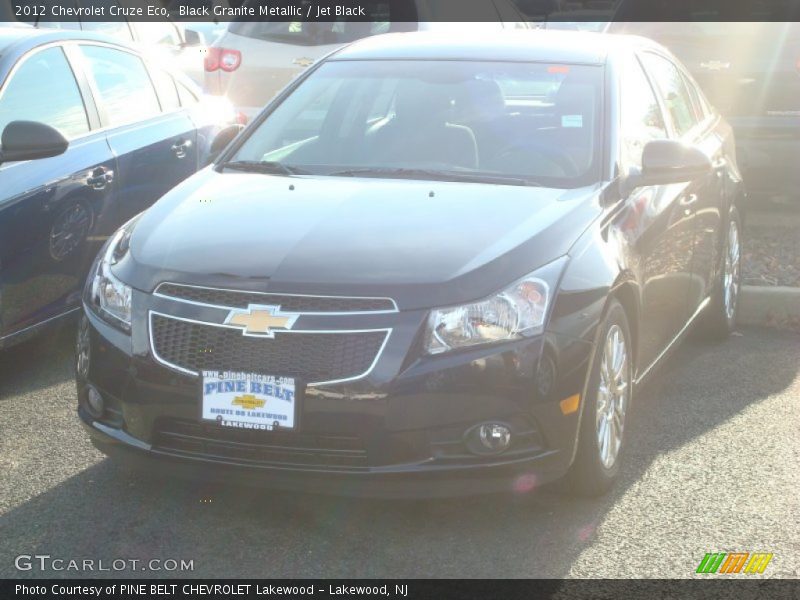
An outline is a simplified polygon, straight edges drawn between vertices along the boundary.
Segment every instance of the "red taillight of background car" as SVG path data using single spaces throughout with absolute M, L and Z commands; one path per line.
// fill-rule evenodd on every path
M 204 58 L 204 65 L 205 71 L 210 72 L 216 71 L 219 67 L 219 59 L 221 52 L 221 48 L 210 47 L 212 48 L 208 48 L 206 54 Z
M 241 63 L 241 53 L 237 50 L 222 48 L 213 47 L 209 48 L 204 61 L 205 71 L 212 72 L 220 69 L 227 72 L 231 72 L 237 69 Z

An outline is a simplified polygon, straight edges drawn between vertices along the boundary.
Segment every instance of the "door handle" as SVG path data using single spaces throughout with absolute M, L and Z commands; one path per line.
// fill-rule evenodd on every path
M 99 167 L 89 172 L 86 182 L 87 185 L 96 190 L 102 190 L 109 184 L 113 182 L 114 175 L 114 171 L 105 167 Z
M 191 140 L 181 140 L 172 145 L 171 148 L 172 152 L 180 159 L 186 157 L 188 151 L 192 144 Z
M 680 199 L 679 203 L 684 209 L 684 214 L 688 216 L 693 211 L 692 206 L 698 202 L 699 198 L 696 194 L 687 194 Z

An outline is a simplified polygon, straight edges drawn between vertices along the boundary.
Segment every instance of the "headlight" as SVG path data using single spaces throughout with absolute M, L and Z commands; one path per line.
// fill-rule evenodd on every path
M 429 318 L 426 339 L 426 349 L 429 354 L 436 354 L 450 350 L 488 343 L 518 339 L 539 333 L 543 330 L 554 287 L 566 261 L 563 257 L 521 279 L 495 295 L 482 301 L 460 306 L 432 310 Z
M 98 261 L 91 284 L 89 301 L 100 316 L 109 323 L 126 331 L 130 331 L 131 319 L 131 287 L 121 282 L 111 271 L 111 267 L 124 257 L 127 252 L 133 221 L 130 221 L 113 235 Z

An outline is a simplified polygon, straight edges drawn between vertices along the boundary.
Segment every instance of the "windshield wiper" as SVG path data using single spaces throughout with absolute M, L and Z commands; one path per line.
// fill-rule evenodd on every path
M 440 181 L 467 182 L 540 187 L 542 186 L 537 182 L 518 177 L 489 174 L 452 171 L 444 171 L 427 169 L 368 167 L 326 173 L 330 176 L 359 177 L 382 177 L 393 178 L 424 179 Z
M 221 163 L 220 167 L 249 172 L 269 174 L 281 174 L 289 176 L 294 175 L 308 175 L 312 172 L 276 161 L 261 161 L 241 160 L 239 161 L 232 161 Z

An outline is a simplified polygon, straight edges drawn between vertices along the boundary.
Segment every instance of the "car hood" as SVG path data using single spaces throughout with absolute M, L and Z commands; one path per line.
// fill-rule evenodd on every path
M 289 177 L 247 173 L 219 173 L 208 167 L 171 191 L 145 213 L 135 226 L 128 256 L 116 268 L 117 275 L 136 288 L 150 293 L 162 281 L 275 292 L 393 297 L 401 308 L 419 308 L 456 303 L 484 297 L 564 254 L 600 211 L 597 187 L 569 190 L 486 184 L 333 177 Z

